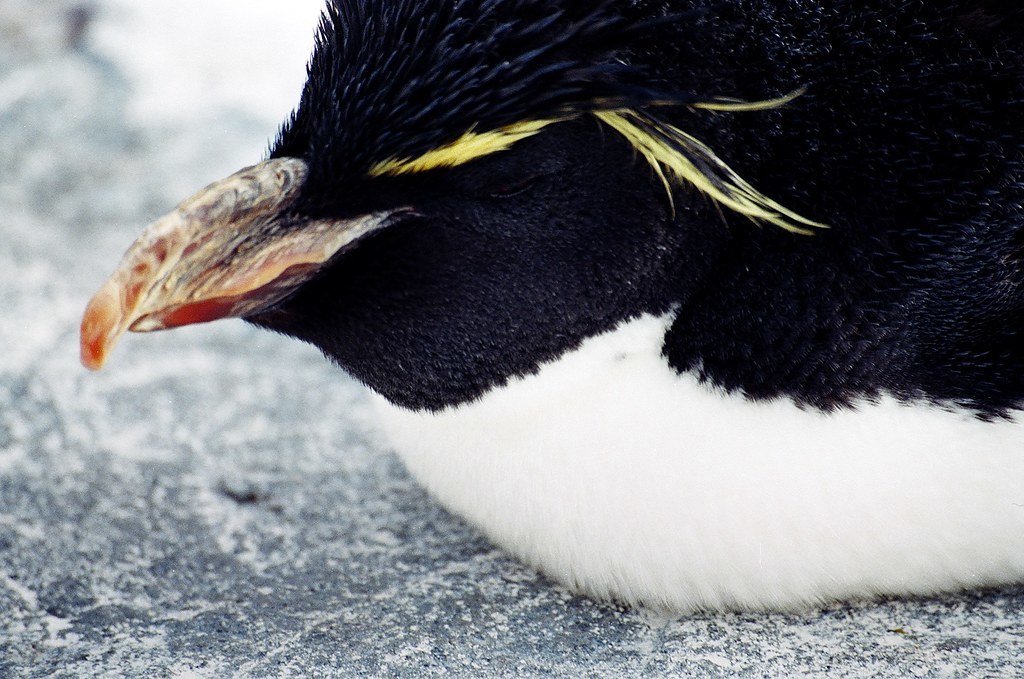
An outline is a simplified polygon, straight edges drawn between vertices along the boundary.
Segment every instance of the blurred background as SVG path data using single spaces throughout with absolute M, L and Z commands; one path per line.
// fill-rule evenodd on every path
M 839 606 L 802 615 L 698 615 L 672 620 L 576 598 L 500 553 L 421 492 L 369 428 L 364 392 L 314 350 L 233 321 L 123 338 L 103 373 L 89 374 L 78 365 L 77 326 L 85 303 L 145 225 L 205 184 L 261 159 L 269 141 L 298 98 L 322 0 L 0 0 L 0 677 L 31 676 L 616 676 L 1024 676 L 1024 592 L 1018 589 L 922 600 Z

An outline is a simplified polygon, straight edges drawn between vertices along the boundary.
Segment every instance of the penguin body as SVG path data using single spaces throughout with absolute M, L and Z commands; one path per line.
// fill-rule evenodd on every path
M 1022 498 L 1024 432 L 1019 421 L 982 422 L 971 414 L 887 397 L 826 413 L 783 399 L 755 402 L 671 369 L 661 351 L 672 316 L 644 316 L 584 342 L 580 348 L 473 402 L 437 412 L 404 410 L 377 397 L 382 426 L 409 469 L 445 506 L 471 522 L 497 544 L 577 592 L 663 610 L 796 610 L 833 601 L 889 595 L 919 595 L 1019 581 L 1024 573 L 1024 512 Z
M 90 305 L 83 323 L 83 358 L 96 368 L 124 330 L 151 330 L 235 316 L 314 344 L 376 394 L 384 427 L 413 474 L 445 504 L 505 548 L 567 585 L 599 598 L 674 610 L 792 608 L 857 597 L 926 593 L 1024 580 L 1024 289 L 1024 19 L 1020 10 L 1000 2 L 875 2 L 825 7 L 798 2 L 622 1 L 582 8 L 553 0 L 393 0 L 337 0 L 328 7 L 301 102 L 263 163 L 207 188 L 149 229 Z

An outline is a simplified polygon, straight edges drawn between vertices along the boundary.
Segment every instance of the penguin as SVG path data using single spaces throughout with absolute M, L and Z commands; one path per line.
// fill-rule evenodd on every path
M 262 161 L 200 191 L 146 229 L 87 306 L 81 329 L 82 361 L 98 370 L 121 335 L 235 317 L 309 343 L 370 390 L 385 432 L 412 474 L 442 503 L 504 549 L 573 590 L 598 599 L 669 611 L 790 610 L 880 596 L 913 596 L 1024 582 L 1024 13 L 1013 3 L 973 0 L 876 0 L 822 4 L 792 0 L 329 0 L 322 18 L 301 99 Z

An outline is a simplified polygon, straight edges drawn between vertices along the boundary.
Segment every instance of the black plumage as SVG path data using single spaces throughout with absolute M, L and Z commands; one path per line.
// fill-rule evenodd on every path
M 644 106 L 654 102 L 687 103 L 695 99 L 674 83 L 656 82 L 644 65 L 627 63 L 618 58 L 630 44 L 651 37 L 663 21 L 684 19 L 682 15 L 641 20 L 622 12 L 608 1 L 573 7 L 561 2 L 529 0 L 436 0 L 381 3 L 349 0 L 330 3 L 322 22 L 301 103 L 274 146 L 272 155 L 309 157 L 313 177 L 328 184 L 363 178 L 374 164 L 388 158 L 414 158 L 471 130 L 487 131 L 526 120 L 574 117 L 598 108 Z
M 955 402 L 994 416 L 1015 408 L 1024 392 L 1021 298 L 1021 131 L 1024 127 L 1024 60 L 1020 48 L 1020 11 L 993 3 L 934 2 L 809 5 L 805 3 L 722 2 L 620 3 L 569 12 L 554 2 L 338 3 L 322 30 L 301 104 L 272 153 L 300 156 L 314 169 L 295 210 L 314 216 L 353 214 L 386 205 L 413 205 L 418 215 L 365 243 L 262 323 L 312 341 L 375 389 L 406 406 L 436 408 L 470 398 L 634 314 L 679 306 L 679 318 L 666 340 L 666 354 L 678 370 L 697 369 L 709 381 L 756 398 L 788 396 L 815 407 L 832 408 L 878 393 Z M 583 114 L 611 99 L 650 110 L 703 140 L 763 193 L 832 228 L 800 237 L 721 210 L 684 186 L 669 206 L 651 172 L 622 139 Z M 422 176 L 366 178 L 369 164 L 391 157 L 412 157 L 469 131 L 551 116 L 570 118 L 504 153 Z M 649 102 L 730 95 L 756 101 L 800 88 L 808 91 L 785 108 L 755 112 L 717 113 Z

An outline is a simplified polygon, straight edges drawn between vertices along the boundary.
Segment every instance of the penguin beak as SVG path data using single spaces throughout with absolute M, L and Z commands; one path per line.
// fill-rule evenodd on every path
M 127 331 L 147 332 L 220 319 L 255 315 L 283 301 L 344 250 L 363 237 L 389 224 L 394 212 L 368 214 L 345 220 L 302 221 L 288 212 L 302 188 L 308 172 L 305 162 L 292 158 L 271 160 L 242 170 L 201 190 L 167 215 L 150 225 L 124 256 L 118 268 L 91 299 L 82 318 L 80 341 L 82 362 L 88 369 L 100 370 L 118 339 Z

